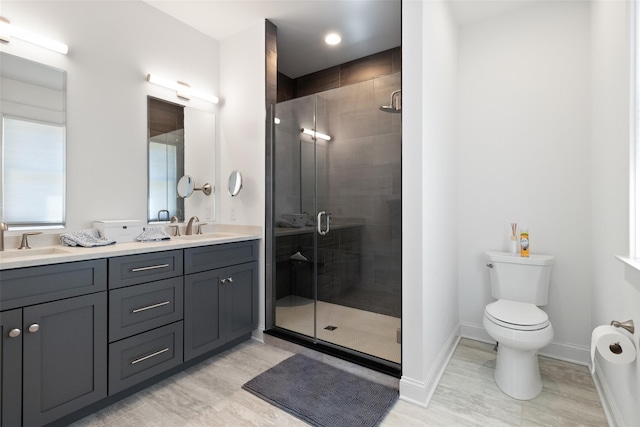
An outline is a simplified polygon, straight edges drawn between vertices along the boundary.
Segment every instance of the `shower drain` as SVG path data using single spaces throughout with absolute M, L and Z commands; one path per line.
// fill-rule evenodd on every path
M 332 331 L 336 329 L 337 329 L 337 327 L 332 325 L 329 325 L 324 328 L 326 330 Z

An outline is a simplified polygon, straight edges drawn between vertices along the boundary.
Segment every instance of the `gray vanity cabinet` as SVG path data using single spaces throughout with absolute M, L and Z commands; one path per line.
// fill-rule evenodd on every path
M 105 292 L 93 294 L 23 308 L 23 426 L 41 426 L 98 401 L 107 395 L 106 380 L 107 358 L 107 297 Z
M 22 309 L 9 310 L 11 311 L 0 312 L 0 330 L 2 337 L 0 340 L 0 427 L 6 427 L 21 426 L 22 378 Z
M 253 241 L 195 248 L 185 250 L 185 285 L 184 353 L 185 361 L 209 352 L 233 340 L 249 334 L 257 325 L 258 305 L 257 266 L 257 244 Z M 192 274 L 187 274 L 193 271 L 199 271 Z
M 109 259 L 109 368 L 108 391 L 110 396 L 156 376 L 183 363 L 183 250 L 173 250 L 164 252 L 123 256 Z
M 63 425 L 81 415 L 86 408 L 112 402 L 115 395 L 123 396 L 134 386 L 167 375 L 188 360 L 249 337 L 257 325 L 258 306 L 257 241 L 240 242 L 66 263 L 2 270 L 0 276 L 0 427 L 36 427 L 48 424 Z
M 27 426 L 42 426 L 100 400 L 106 397 L 107 331 L 106 260 L 80 262 L 0 271 L 0 319 L 2 334 L 0 353 L 0 398 L 2 427 Z

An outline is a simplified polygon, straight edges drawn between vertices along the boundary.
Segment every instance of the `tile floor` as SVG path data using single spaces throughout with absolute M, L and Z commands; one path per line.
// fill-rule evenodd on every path
M 306 424 L 241 389 L 242 384 L 293 354 L 288 348 L 295 351 L 311 352 L 315 358 L 397 388 L 399 380 L 275 339 L 274 345 L 248 341 L 75 423 L 73 427 L 98 426 L 199 426 L 305 426 Z M 382 423 L 382 427 L 446 426 L 607 426 L 606 419 L 589 373 L 586 367 L 540 357 L 544 389 L 534 400 L 524 402 L 511 399 L 498 390 L 492 377 L 495 355 L 491 345 L 462 339 L 444 374 L 428 408 L 419 407 L 403 401 L 398 401 Z

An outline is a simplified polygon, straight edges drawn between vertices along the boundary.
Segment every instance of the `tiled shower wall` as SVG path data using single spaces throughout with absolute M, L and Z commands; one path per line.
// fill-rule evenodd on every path
M 275 150 L 275 219 L 286 213 L 299 213 L 304 200 L 301 196 L 303 175 L 309 174 L 299 148 L 310 138 L 300 135 L 300 127 L 314 128 L 313 117 L 317 115 L 317 131 L 328 134 L 333 138 L 330 142 L 322 142 L 322 148 L 318 150 L 318 186 L 325 194 L 318 201 L 318 210 L 330 211 L 336 221 L 354 219 L 363 224 L 358 230 L 359 241 L 357 245 L 330 245 L 319 252 L 319 261 L 328 268 L 325 277 L 319 277 L 318 295 L 322 300 L 389 315 L 400 317 L 401 265 L 401 222 L 400 207 L 401 185 L 401 114 L 384 113 L 377 107 L 390 104 L 390 94 L 401 87 L 400 72 L 279 104 L 276 113 L 282 122 L 276 127 Z M 282 256 L 295 248 L 277 247 Z M 287 239 L 277 239 L 280 247 Z
M 277 80 L 278 91 L 277 95 L 278 103 L 300 97 L 362 82 L 401 71 L 402 53 L 401 47 L 398 47 L 377 53 L 313 73 L 295 78 L 278 73 Z
M 377 107 L 390 104 L 390 93 L 401 88 L 401 72 L 329 91 L 319 94 L 317 131 L 325 133 L 324 128 L 334 138 L 327 146 L 328 211 L 338 218 L 355 218 L 363 221 L 360 258 L 360 280 L 355 289 L 351 289 L 342 296 L 344 304 L 379 312 L 380 298 L 387 299 L 386 303 L 391 310 L 384 313 L 400 317 L 401 265 L 401 155 L 402 149 L 401 114 L 383 112 Z

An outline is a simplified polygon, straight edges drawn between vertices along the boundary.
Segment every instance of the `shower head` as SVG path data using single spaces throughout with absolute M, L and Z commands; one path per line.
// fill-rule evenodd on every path
M 395 113 L 402 113 L 401 98 L 401 90 L 397 90 L 392 92 L 391 96 L 390 105 L 386 106 L 380 106 L 379 109 L 384 112 Z

